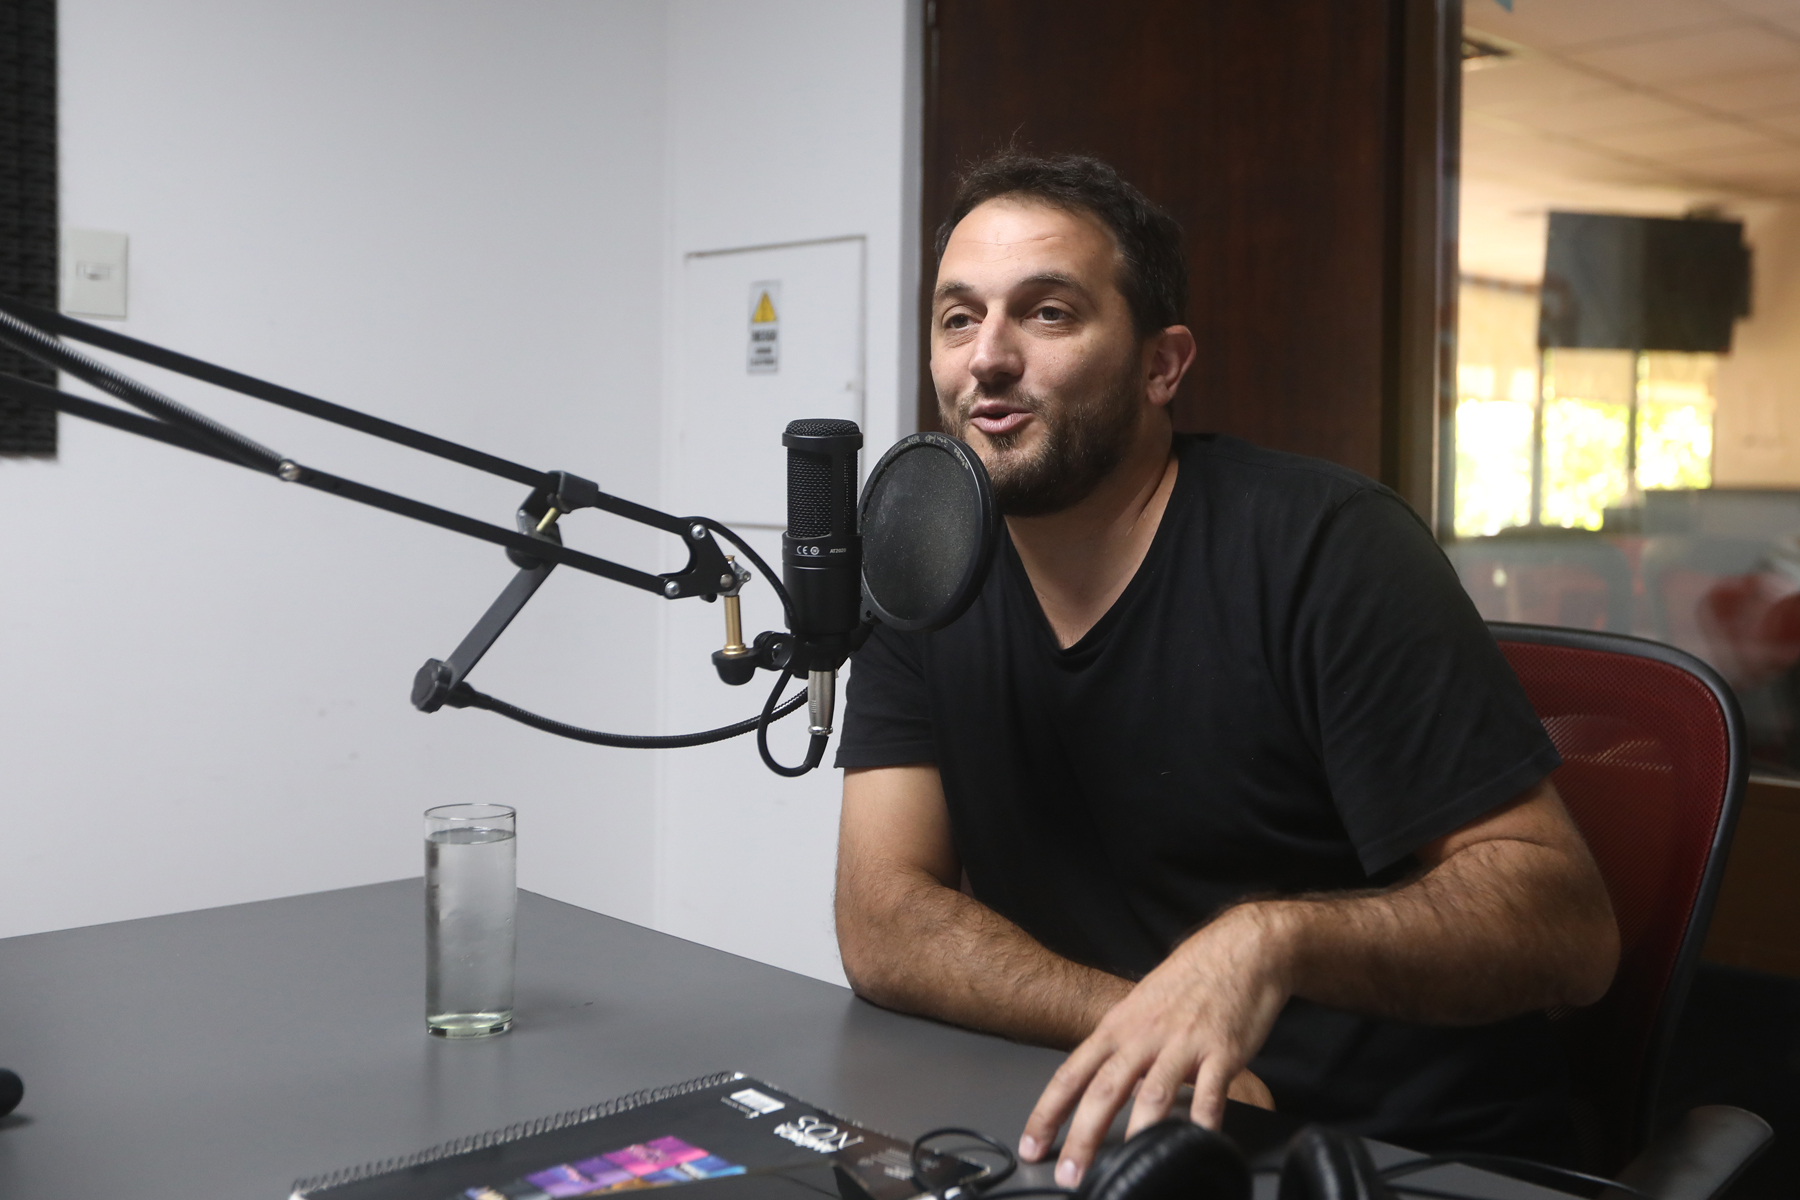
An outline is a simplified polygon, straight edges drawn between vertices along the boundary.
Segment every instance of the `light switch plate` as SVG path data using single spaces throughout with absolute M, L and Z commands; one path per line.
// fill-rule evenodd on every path
M 62 233 L 60 307 L 64 314 L 124 319 L 127 315 L 128 237 L 123 233 L 65 227 Z

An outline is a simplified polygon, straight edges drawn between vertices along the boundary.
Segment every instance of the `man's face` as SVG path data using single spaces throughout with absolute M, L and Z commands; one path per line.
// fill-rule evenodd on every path
M 1015 517 L 1059 512 L 1085 498 L 1128 453 L 1147 395 L 1141 353 L 1127 302 L 1118 287 L 1119 254 L 1106 228 L 1095 218 L 1023 199 L 999 198 L 977 206 L 953 230 L 940 264 L 933 306 L 931 367 L 943 428 L 973 445 L 991 475 L 1002 512 Z

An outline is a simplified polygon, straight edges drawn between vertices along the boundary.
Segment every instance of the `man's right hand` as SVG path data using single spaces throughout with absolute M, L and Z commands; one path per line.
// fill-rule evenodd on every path
M 921 765 L 846 771 L 836 893 L 838 939 L 845 970 L 859 996 L 875 1003 L 1038 1044 L 1069 1050 L 1088 1039 L 1121 1001 L 1138 991 L 1129 980 L 1070 962 L 1050 952 L 1020 928 L 960 891 L 962 869 L 954 848 L 940 778 L 934 765 Z M 1245 1070 L 1230 1081 L 1229 1098 L 1273 1108 L 1267 1087 Z
M 1250 1070 L 1245 1069 L 1234 1078 L 1227 1092 L 1227 1099 L 1272 1111 L 1276 1109 L 1272 1094 L 1266 1084 Z
M 1292 991 L 1280 957 L 1269 952 L 1272 940 L 1257 909 L 1248 906 L 1229 911 L 1188 939 L 1105 1015 L 1096 1028 L 1055 1073 L 1030 1116 L 1020 1141 L 1020 1156 L 1032 1162 L 1044 1156 L 1065 1120 L 1069 1125 L 1055 1176 L 1058 1185 L 1075 1188 L 1091 1163 L 1115 1117 L 1128 1102 L 1132 1105 L 1127 1137 L 1164 1118 L 1176 1105 L 1182 1084 L 1193 1084 L 1190 1117 L 1199 1124 L 1218 1129 L 1231 1091 L 1267 1101 L 1267 1090 L 1245 1066 L 1259 1050 Z

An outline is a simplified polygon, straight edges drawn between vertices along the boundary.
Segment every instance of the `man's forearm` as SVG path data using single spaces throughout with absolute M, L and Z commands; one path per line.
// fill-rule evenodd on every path
M 1132 1102 L 1131 1133 L 1166 1116 L 1183 1081 L 1193 1081 L 1192 1118 L 1215 1129 L 1223 1118 L 1229 1082 L 1262 1048 L 1285 1005 L 1295 996 L 1366 1014 L 1435 1024 L 1476 1024 L 1555 1005 L 1589 1003 L 1604 993 L 1616 964 L 1618 937 L 1604 880 L 1547 780 L 1518 798 L 1416 851 L 1427 871 L 1411 883 L 1382 892 L 1298 896 L 1240 904 L 1198 929 L 1115 1005 L 1056 1073 L 1027 1122 L 1020 1153 L 1029 1162 L 1041 1157 L 1066 1119 L 1070 1123 L 1056 1180 L 1067 1187 L 1079 1181 L 1119 1108 Z
M 921 872 L 915 876 L 887 877 L 878 896 L 839 894 L 839 931 L 855 931 L 844 940 L 844 965 L 858 994 L 881 1005 L 1036 1044 L 1066 1049 L 1078 1044 L 1131 986 L 1128 981 L 1055 955 L 1014 924 L 981 903 Z
M 1422 1023 L 1478 1025 L 1534 1009 L 1591 1003 L 1603 994 L 1611 979 L 1616 955 L 1616 932 L 1605 892 L 1558 849 L 1500 840 L 1469 847 L 1407 885 L 1384 892 L 1303 897 L 1253 904 L 1227 915 L 1257 922 L 1285 960 L 1290 993 L 1338 1008 Z M 1527 887 L 1492 885 L 1502 862 L 1507 876 L 1531 881 Z

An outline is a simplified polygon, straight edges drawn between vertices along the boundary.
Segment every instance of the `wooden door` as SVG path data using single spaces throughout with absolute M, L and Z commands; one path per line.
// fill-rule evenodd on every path
M 1102 156 L 1177 218 L 1186 230 L 1191 292 L 1188 318 L 1199 342 L 1199 358 L 1175 404 L 1179 429 L 1228 431 L 1266 446 L 1332 459 L 1397 487 L 1428 520 L 1434 513 L 1441 324 L 1452 316 L 1441 303 L 1444 247 L 1439 204 L 1452 111 L 1443 102 L 1448 31 L 1460 36 L 1460 9 L 1441 0 L 1138 0 L 1126 5 L 1077 0 L 929 0 L 925 7 L 924 294 L 935 275 L 934 241 L 961 165 L 1007 145 L 1038 152 L 1075 151 Z M 928 371 L 921 375 L 920 428 L 937 427 Z

